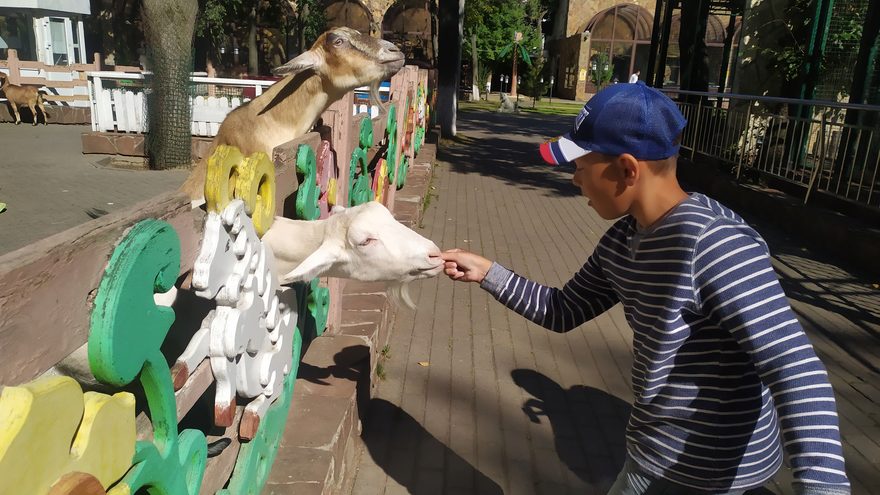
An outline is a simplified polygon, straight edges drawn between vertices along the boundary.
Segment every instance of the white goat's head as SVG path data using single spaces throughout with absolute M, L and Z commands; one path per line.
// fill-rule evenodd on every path
M 280 76 L 292 76 L 304 71 L 310 71 L 320 76 L 325 82 L 325 91 L 329 85 L 344 93 L 360 86 L 368 84 L 375 85 L 397 73 L 404 64 L 404 55 L 393 43 L 372 37 L 347 27 L 336 27 L 320 35 L 311 48 L 285 64 L 272 70 L 274 74 Z
M 285 284 L 325 276 L 353 279 L 363 281 L 379 281 L 390 282 L 389 293 L 395 301 L 412 306 L 405 284 L 414 280 L 436 276 L 443 270 L 443 261 L 439 256 L 440 250 L 434 243 L 398 222 L 384 206 L 376 201 L 350 208 L 333 207 L 333 215 L 324 220 L 302 221 L 278 217 L 261 239 L 273 250 L 279 282 Z

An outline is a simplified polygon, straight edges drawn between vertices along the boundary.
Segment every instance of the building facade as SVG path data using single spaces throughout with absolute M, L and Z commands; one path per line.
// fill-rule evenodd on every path
M 16 49 L 21 60 L 39 61 L 48 65 L 67 65 L 81 63 L 86 63 L 87 50 L 84 41 L 83 17 L 90 14 L 89 0 L 0 0 L 0 59 L 6 59 L 8 49 Z
M 562 0 L 556 23 L 564 22 L 564 29 L 557 26 L 553 33 L 558 37 L 547 44 L 556 83 L 553 93 L 565 98 L 584 100 L 598 89 L 596 82 L 603 84 L 628 81 L 636 73 L 641 80 L 646 77 L 650 55 L 656 4 L 655 0 L 640 0 L 629 2 L 614 0 L 604 0 L 581 2 Z M 710 78 L 710 88 L 729 87 L 733 63 L 736 59 L 741 17 L 718 12 L 709 14 L 706 39 Z M 663 86 L 676 87 L 680 84 L 678 39 L 680 28 L 680 15 L 676 14 L 671 19 L 668 50 L 663 78 Z M 596 72 L 608 74 L 607 81 L 595 77 Z M 725 52 L 725 42 L 729 42 L 732 48 Z
M 406 55 L 409 63 L 420 65 L 434 65 L 436 61 L 437 45 L 437 7 L 436 0 L 332 0 L 327 3 L 325 14 L 328 27 L 347 26 L 393 42 L 398 45 Z

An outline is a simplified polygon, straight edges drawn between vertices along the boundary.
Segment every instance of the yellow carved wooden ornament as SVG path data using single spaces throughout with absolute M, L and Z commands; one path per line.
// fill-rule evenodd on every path
M 241 165 L 244 159 L 238 148 L 226 145 L 220 145 L 208 159 L 205 187 L 205 197 L 208 211 L 219 213 L 233 200 Z
M 251 218 L 258 236 L 262 236 L 271 225 L 275 215 L 275 172 L 274 165 L 265 153 L 258 152 L 251 155 L 244 160 L 243 165 L 239 170 L 235 196 L 243 200 L 246 212 Z
M 93 392 L 83 393 L 78 383 L 70 377 L 49 377 L 20 386 L 4 388 L 0 394 L 0 494 L 14 494 L 45 495 L 65 474 L 76 472 L 91 475 L 105 488 L 120 479 L 130 467 L 135 447 L 135 399 L 130 393 L 124 392 L 111 396 Z

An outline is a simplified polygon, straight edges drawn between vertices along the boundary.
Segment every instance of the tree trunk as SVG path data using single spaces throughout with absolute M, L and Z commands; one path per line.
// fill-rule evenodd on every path
M 257 5 L 255 1 L 249 16 L 248 45 L 248 72 L 253 75 L 259 75 L 259 52 L 257 42 Z
M 305 3 L 300 10 L 299 17 L 298 52 L 301 53 L 309 49 L 306 42 L 306 18 L 310 15 L 310 11 L 309 4 Z
M 454 137 L 456 133 L 457 101 L 460 78 L 462 27 L 465 0 L 445 0 L 439 3 L 439 9 L 438 72 L 438 88 L 437 115 L 443 137 Z
M 478 101 L 480 100 L 479 73 L 479 61 L 477 51 L 476 34 L 472 34 L 470 42 L 471 42 L 472 64 L 472 96 L 471 101 Z
M 190 74 L 192 66 L 192 45 L 196 15 L 198 7 L 197 0 L 144 0 L 143 15 L 147 54 L 152 71 L 146 80 L 148 90 L 147 103 L 148 132 L 146 142 L 149 163 L 151 168 L 165 168 L 191 165 L 191 142 Z
M 513 60 L 511 78 L 511 87 L 509 93 L 511 97 L 517 97 L 517 58 L 519 47 L 517 44 L 514 44 L 513 49 Z

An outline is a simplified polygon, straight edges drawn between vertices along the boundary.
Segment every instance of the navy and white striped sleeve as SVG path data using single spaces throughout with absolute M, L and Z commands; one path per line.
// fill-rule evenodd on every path
M 566 332 L 601 314 L 616 304 L 618 299 L 597 262 L 598 258 L 594 253 L 577 273 L 561 289 L 544 286 L 520 276 L 494 262 L 480 286 L 491 293 L 499 302 L 533 322 L 556 332 Z
M 850 489 L 845 469 L 834 395 L 825 369 L 795 316 L 773 270 L 766 245 L 754 231 L 742 224 L 719 218 L 706 228 L 697 241 L 692 265 L 695 294 L 704 314 L 714 323 L 728 331 L 749 355 L 762 381 L 771 393 L 779 419 L 784 445 L 792 465 L 795 491 L 799 493 L 848 494 Z

